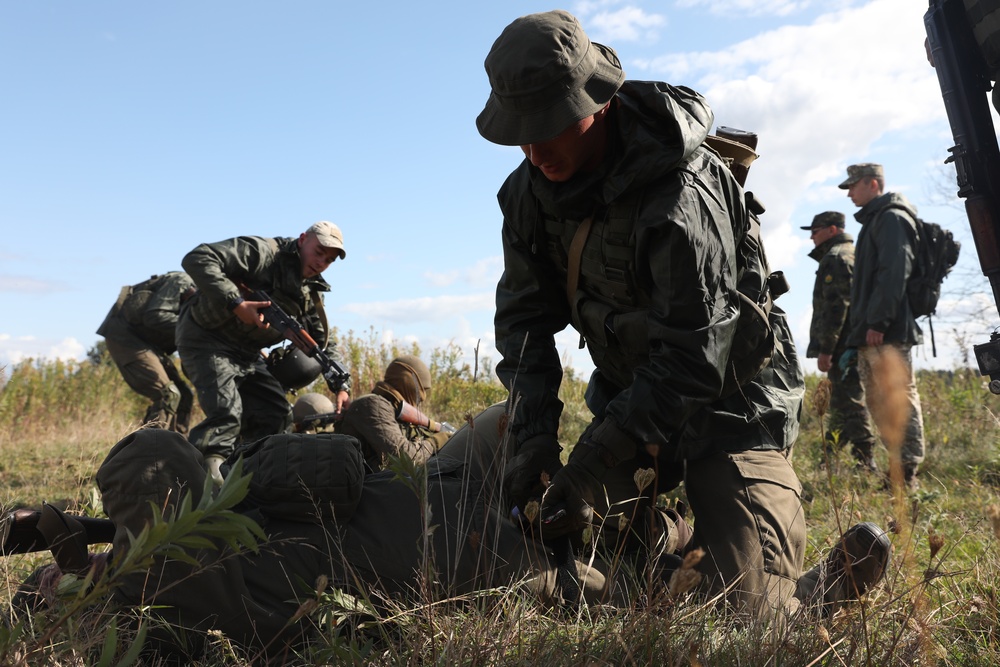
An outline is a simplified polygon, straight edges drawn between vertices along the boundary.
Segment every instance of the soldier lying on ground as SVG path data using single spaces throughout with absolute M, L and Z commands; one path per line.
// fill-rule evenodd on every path
M 426 475 L 426 510 L 415 494 L 420 481 L 388 470 L 364 478 L 361 454 L 354 439 L 336 434 L 284 434 L 270 437 L 241 450 L 246 472 L 254 474 L 240 511 L 256 520 L 269 538 L 259 551 L 235 555 L 225 547 L 185 550 L 197 564 L 159 557 L 148 570 L 119 573 L 113 601 L 126 608 L 149 609 L 176 631 L 149 630 L 148 650 L 181 662 L 191 659 L 204 649 L 204 632 L 213 628 L 254 655 L 275 657 L 306 640 L 315 630 L 310 617 L 299 614 L 302 602 L 315 598 L 315 583 L 323 577 L 332 585 L 377 603 L 384 599 L 430 599 L 520 582 L 548 604 L 570 597 L 626 604 L 630 584 L 639 581 L 622 571 L 611 573 L 603 560 L 557 562 L 554 549 L 533 538 L 534 531 L 512 517 L 498 478 L 507 455 L 509 415 L 497 404 L 464 425 L 423 469 Z M 169 514 L 188 493 L 196 504 L 208 486 L 198 450 L 177 434 L 155 428 L 135 432 L 116 444 L 96 474 L 105 509 L 116 527 L 111 555 L 96 559 L 83 553 L 69 559 L 65 549 L 53 549 L 60 563 L 74 563 L 80 573 L 97 562 L 106 576 L 112 576 L 132 543 L 128 534 L 138 535 L 161 507 Z M 883 578 L 891 547 L 883 532 L 873 544 L 863 538 L 871 533 L 851 528 L 825 561 L 800 581 L 811 580 L 811 590 L 800 590 L 800 598 L 830 604 L 855 598 Z M 658 512 L 656 538 L 644 555 L 655 587 L 665 582 L 687 529 L 681 517 Z M 42 610 L 53 594 L 61 574 L 58 564 L 35 573 L 18 594 L 19 606 Z M 49 534 L 49 545 L 60 541 Z M 63 515 L 71 529 L 73 518 Z

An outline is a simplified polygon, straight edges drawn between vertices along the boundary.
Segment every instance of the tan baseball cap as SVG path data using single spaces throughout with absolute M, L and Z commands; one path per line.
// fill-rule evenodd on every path
M 326 221 L 320 221 L 313 224 L 307 231 L 307 233 L 313 233 L 321 245 L 328 248 L 334 248 L 340 251 L 340 258 L 344 259 L 346 255 L 343 242 L 343 235 L 339 227 L 333 223 Z

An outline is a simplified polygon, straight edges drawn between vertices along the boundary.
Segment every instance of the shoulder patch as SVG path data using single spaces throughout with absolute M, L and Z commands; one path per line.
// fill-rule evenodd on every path
M 824 282 L 828 284 L 833 282 L 833 278 L 832 274 L 827 274 L 824 279 Z

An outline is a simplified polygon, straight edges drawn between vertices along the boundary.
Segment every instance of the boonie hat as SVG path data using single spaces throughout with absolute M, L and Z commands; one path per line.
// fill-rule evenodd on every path
M 322 246 L 339 250 L 340 258 L 343 259 L 347 256 L 344 249 L 342 233 L 338 226 L 328 221 L 320 221 L 313 224 L 307 231 L 307 233 L 313 233 Z
M 562 9 L 520 17 L 507 26 L 495 42 L 485 60 L 485 67 L 492 90 L 484 109 L 477 118 L 476 124 L 481 135 L 490 142 L 512 146 L 543 142 L 554 138 L 574 123 L 596 113 L 610 101 L 626 79 L 615 50 L 591 41 L 576 18 Z
M 825 228 L 831 226 L 836 226 L 840 228 L 844 228 L 846 223 L 845 214 L 833 211 L 826 211 L 815 216 L 810 225 L 799 227 L 803 230 L 812 230 Z
M 862 163 L 858 164 L 847 166 L 848 178 L 838 186 L 841 189 L 846 189 L 863 178 L 884 178 L 884 174 L 882 165 L 875 163 Z

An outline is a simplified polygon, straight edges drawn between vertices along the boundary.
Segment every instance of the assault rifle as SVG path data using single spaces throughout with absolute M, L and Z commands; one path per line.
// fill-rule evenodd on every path
M 399 422 L 422 427 L 432 432 L 455 433 L 455 427 L 446 422 L 438 422 L 433 420 L 413 405 L 403 401 L 396 413 L 396 418 Z M 301 430 L 335 424 L 342 420 L 344 412 L 330 412 L 310 415 L 305 416 L 302 420 L 296 423 L 296 429 Z
M 329 389 L 336 394 L 350 379 L 349 371 L 323 350 L 301 324 L 288 314 L 262 290 L 253 290 L 241 283 L 239 287 L 245 299 L 260 302 L 268 301 L 270 305 L 259 310 L 265 321 L 283 335 L 298 349 L 310 357 L 314 358 L 321 366 L 323 377 Z
M 63 514 L 49 507 L 45 510 L 21 509 L 10 511 L 0 519 L 0 556 L 37 552 L 57 548 L 60 543 L 52 536 L 63 531 L 59 524 Z M 71 520 L 83 529 L 83 534 L 76 539 L 91 544 L 112 542 L 116 531 L 115 524 L 109 519 L 73 515 Z
M 930 0 L 929 8 L 924 17 L 929 57 L 936 71 L 955 144 L 949 151 L 951 155 L 945 162 L 954 164 L 957 172 L 958 196 L 964 198 L 966 211 L 983 273 L 990 281 L 995 303 L 1000 313 L 1000 177 L 1000 153 L 992 120 L 987 95 L 992 86 L 989 71 L 967 18 L 962 0 Z M 1000 334 L 994 331 L 989 342 L 973 346 L 981 374 L 990 376 L 990 391 L 1000 395 Z

